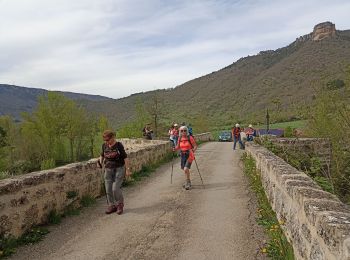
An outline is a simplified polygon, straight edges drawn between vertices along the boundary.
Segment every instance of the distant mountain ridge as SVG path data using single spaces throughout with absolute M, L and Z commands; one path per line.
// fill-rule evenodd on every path
M 312 33 L 298 38 L 288 46 L 273 50 L 262 51 L 257 55 L 245 57 L 220 70 L 189 81 L 174 88 L 140 93 L 116 100 L 112 99 L 92 101 L 88 99 L 82 99 L 78 101 L 90 111 L 99 114 L 104 114 L 118 127 L 131 120 L 135 117 L 135 103 L 142 102 L 146 107 L 152 104 L 152 97 L 156 94 L 163 105 L 160 117 L 164 122 L 181 121 L 191 121 L 195 118 L 203 118 L 212 125 L 231 124 L 244 121 L 255 122 L 263 122 L 266 108 L 276 113 L 272 114 L 272 120 L 294 118 L 298 113 L 298 109 L 311 103 L 317 90 L 333 80 L 346 80 L 350 61 L 350 30 L 340 31 L 335 29 L 335 25 L 329 22 L 325 22 L 315 26 Z M 26 109 L 25 102 L 20 109 Z M 0 101 L 4 100 L 0 95 Z
M 0 84 L 0 115 L 12 115 L 16 120 L 20 119 L 21 112 L 31 112 L 36 107 L 38 98 L 39 96 L 47 94 L 48 90 L 36 88 L 30 88 L 4 84 Z M 68 92 L 56 91 L 54 92 L 61 93 L 70 99 L 77 100 L 96 101 L 100 101 L 111 100 L 110 98 L 97 95 L 92 95 L 76 93 Z

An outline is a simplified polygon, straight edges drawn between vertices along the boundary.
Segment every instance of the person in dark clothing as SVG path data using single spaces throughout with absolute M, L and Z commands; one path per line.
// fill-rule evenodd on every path
M 233 150 L 237 149 L 236 148 L 237 141 L 238 142 L 239 142 L 241 150 L 245 148 L 243 143 L 241 139 L 241 131 L 242 131 L 239 124 L 236 124 L 235 127 L 232 128 L 232 134 L 234 141 Z
M 153 138 L 152 136 L 153 134 L 153 130 L 151 130 L 151 128 L 149 124 L 145 126 L 142 131 L 143 131 L 143 135 L 145 139 L 150 140 L 154 139 Z
M 117 141 L 115 137 L 116 136 L 114 132 L 110 130 L 106 130 L 103 134 L 103 138 L 104 142 L 102 146 L 102 151 L 100 157 L 100 161 L 101 165 L 104 164 L 105 168 L 104 175 L 105 185 L 108 203 L 108 207 L 105 214 L 110 214 L 116 211 L 119 215 L 123 213 L 124 203 L 124 198 L 121 190 L 121 186 L 126 175 L 128 178 L 131 174 L 129 165 L 129 161 L 123 145 L 122 143 Z
M 246 130 L 245 131 L 245 132 L 247 136 L 247 141 L 250 142 L 248 141 L 253 141 L 254 137 L 256 136 L 256 132 L 252 125 L 250 124 Z
M 190 123 L 187 128 L 188 128 L 188 134 L 191 136 L 193 136 L 193 129 Z

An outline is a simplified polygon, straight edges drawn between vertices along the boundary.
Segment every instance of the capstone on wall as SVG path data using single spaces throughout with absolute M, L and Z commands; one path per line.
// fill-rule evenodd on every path
M 296 259 L 329 260 L 346 260 L 350 259 L 350 208 L 339 200 L 335 195 L 324 191 L 309 177 L 304 173 L 299 171 L 288 164 L 283 160 L 265 148 L 257 144 L 249 143 L 246 147 L 246 152 L 255 159 L 257 168 L 261 173 L 262 184 L 270 203 L 280 222 L 284 223 L 282 227 L 289 241 L 292 243 Z

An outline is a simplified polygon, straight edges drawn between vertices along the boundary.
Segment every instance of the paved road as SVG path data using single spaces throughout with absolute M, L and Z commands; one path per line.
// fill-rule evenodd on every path
M 200 180 L 193 166 L 193 189 L 187 192 L 181 188 L 184 178 L 179 168 L 179 161 L 176 160 L 173 185 L 170 184 L 171 163 L 163 165 L 149 178 L 137 185 L 125 190 L 126 203 L 125 214 L 121 215 L 105 215 L 105 198 L 99 199 L 97 205 L 91 208 L 84 209 L 81 215 L 67 218 L 59 226 L 50 227 L 51 231 L 41 243 L 19 249 L 12 259 L 114 259 L 235 259 L 239 260 L 258 259 L 264 259 L 258 252 L 263 240 L 262 230 L 255 224 L 255 205 L 247 186 L 247 182 L 239 166 L 240 151 L 232 152 L 231 143 L 213 143 L 204 144 L 198 151 L 197 160 L 205 182 L 205 190 L 200 184 Z

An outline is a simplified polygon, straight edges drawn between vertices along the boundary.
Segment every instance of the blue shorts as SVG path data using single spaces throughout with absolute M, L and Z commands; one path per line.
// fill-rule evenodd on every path
M 189 156 L 189 152 L 185 152 L 187 153 L 181 153 L 181 169 L 187 168 L 190 169 L 191 167 L 192 162 L 189 162 L 188 160 Z

